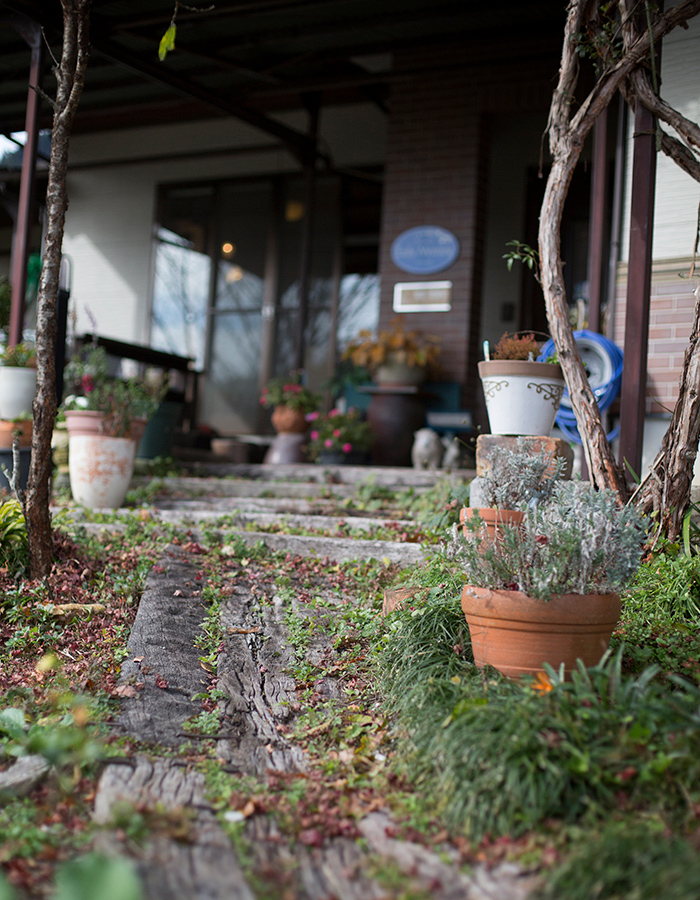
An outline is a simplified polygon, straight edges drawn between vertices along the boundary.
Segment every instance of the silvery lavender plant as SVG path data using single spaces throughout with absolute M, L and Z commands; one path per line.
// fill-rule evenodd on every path
M 534 453 L 526 441 L 518 439 L 515 450 L 504 449 L 496 449 L 491 456 L 491 468 L 481 477 L 482 489 L 488 506 L 504 509 L 523 509 L 548 502 L 552 495 L 556 485 L 562 478 L 566 465 L 566 461 L 543 448 L 538 453 Z
M 595 491 L 587 485 L 575 482 L 558 482 L 549 503 L 529 512 L 520 528 L 502 527 L 499 540 L 487 546 L 482 536 L 478 529 L 463 538 L 457 537 L 457 552 L 468 582 L 481 587 L 518 590 L 534 598 L 545 600 L 560 594 L 602 594 L 618 592 L 628 583 L 639 567 L 646 531 L 645 521 L 634 507 L 621 507 L 613 491 Z

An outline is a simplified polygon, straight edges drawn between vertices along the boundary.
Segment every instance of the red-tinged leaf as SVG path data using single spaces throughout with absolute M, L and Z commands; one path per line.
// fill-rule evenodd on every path
M 324 841 L 323 836 L 317 827 L 302 831 L 299 835 L 299 841 L 307 846 L 316 847 L 321 847 Z
M 169 682 L 160 675 L 157 675 L 155 679 L 155 686 L 163 690 L 168 688 Z

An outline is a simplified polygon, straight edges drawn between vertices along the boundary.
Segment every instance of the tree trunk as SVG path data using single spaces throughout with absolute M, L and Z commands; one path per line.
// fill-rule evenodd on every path
M 56 413 L 55 360 L 57 325 L 57 298 L 65 215 L 68 203 L 66 182 L 70 131 L 81 93 L 89 54 L 89 13 L 91 0 L 62 0 L 64 26 L 61 62 L 55 69 L 58 86 L 54 108 L 46 206 L 47 225 L 37 303 L 36 347 L 37 363 L 37 390 L 33 408 L 34 421 L 31 462 L 27 490 L 23 503 L 29 542 L 31 578 L 42 578 L 49 574 L 52 564 L 52 538 L 50 512 L 51 440 Z
M 549 176 L 541 210 L 539 240 L 542 288 L 544 293 L 548 322 L 564 374 L 583 444 L 583 448 L 591 479 L 596 487 L 616 490 L 623 501 L 627 499 L 627 486 L 623 474 L 614 458 L 604 430 L 596 399 L 590 387 L 573 334 L 565 292 L 563 270 L 560 251 L 560 229 L 563 206 L 579 153 L 572 142 L 565 152 L 560 146 Z

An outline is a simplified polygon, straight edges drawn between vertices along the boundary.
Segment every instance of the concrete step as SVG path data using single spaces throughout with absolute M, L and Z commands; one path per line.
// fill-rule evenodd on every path
M 350 485 L 372 482 L 378 486 L 428 488 L 434 486 L 438 480 L 445 478 L 457 481 L 468 481 L 476 475 L 475 470 L 469 469 L 416 469 L 408 467 L 349 466 L 330 466 L 306 463 L 281 465 L 217 463 L 195 463 L 187 466 L 186 471 L 191 475 L 202 477 L 233 477 L 256 481 L 295 481 Z

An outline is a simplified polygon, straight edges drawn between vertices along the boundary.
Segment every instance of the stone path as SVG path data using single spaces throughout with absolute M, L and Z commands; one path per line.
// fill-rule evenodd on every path
M 181 545 L 172 545 L 148 577 L 120 677 L 125 693 L 117 729 L 151 747 L 132 759 L 105 767 L 95 801 L 95 821 L 108 827 L 124 804 L 175 818 L 186 816 L 186 839 L 169 829 L 154 829 L 145 842 L 132 848 L 149 900 L 219 900 L 276 897 L 286 900 L 374 900 L 396 896 L 376 872 L 400 870 L 412 891 L 441 900 L 525 900 L 534 881 L 511 864 L 500 864 L 490 870 L 480 864 L 467 874 L 450 861 L 450 846 L 433 849 L 394 837 L 389 812 L 373 809 L 358 822 L 362 841 L 340 836 L 324 840 L 321 846 L 291 845 L 270 815 L 254 813 L 245 819 L 246 858 L 241 860 L 206 799 L 203 777 L 179 760 L 177 750 L 189 737 L 183 730 L 186 720 L 200 710 L 191 698 L 204 690 L 207 682 L 194 641 L 206 613 L 196 559 Z M 168 523 L 189 522 L 192 541 L 202 537 L 196 530 L 224 515 L 232 518 L 213 535 L 225 545 L 232 535 L 292 554 L 342 560 L 372 556 L 408 565 L 419 563 L 427 551 L 420 545 L 362 538 L 377 520 L 358 515 L 352 537 L 274 534 L 239 529 L 277 522 L 328 529 L 336 517 L 338 503 L 355 494 L 368 470 L 321 472 L 314 467 L 245 467 L 220 472 L 231 479 L 211 479 L 211 470 L 202 470 L 200 479 L 167 480 L 168 497 L 156 502 L 155 516 Z M 293 657 L 286 623 L 290 604 L 297 618 L 311 614 L 301 599 L 278 596 L 274 588 L 252 590 L 249 578 L 233 577 L 221 602 L 221 626 L 226 637 L 217 661 L 218 688 L 223 691 L 221 729 L 216 738 L 216 757 L 223 770 L 266 780 L 272 772 L 285 776 L 306 771 L 307 763 L 303 749 L 287 737 L 296 706 L 295 682 L 288 673 Z M 425 491 L 436 477 L 431 473 L 375 469 L 373 483 Z M 327 636 L 316 633 L 307 645 L 307 659 L 316 665 L 331 649 Z M 315 615 L 320 604 L 329 616 L 340 602 L 334 593 L 315 586 Z M 338 697 L 342 688 L 337 678 L 326 674 L 315 686 L 320 697 Z M 125 851 L 118 832 L 105 828 L 100 841 L 104 850 Z M 260 879 L 274 888 L 259 893 Z

